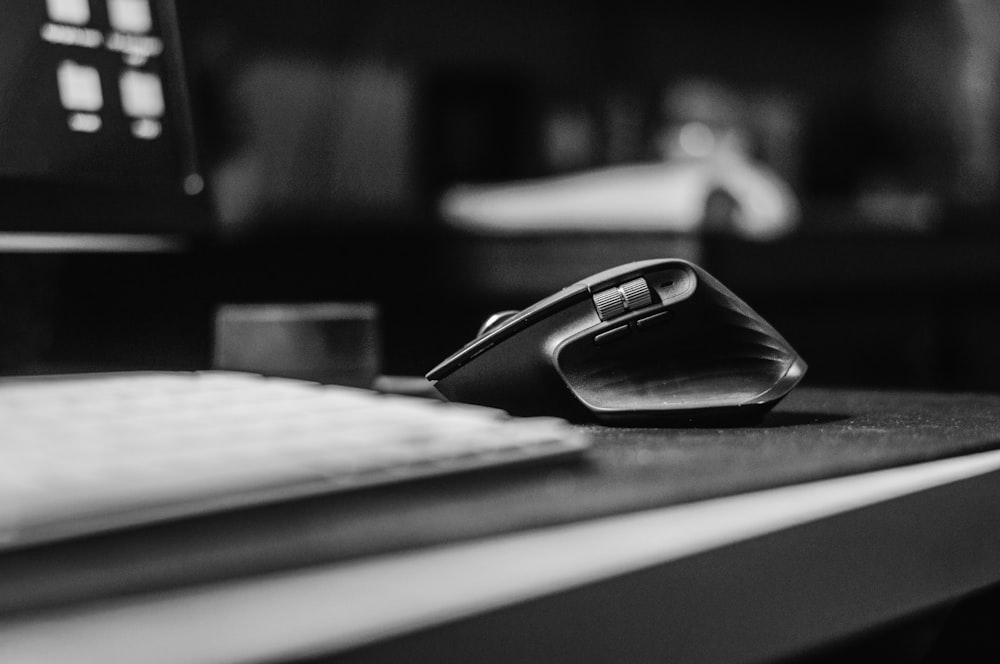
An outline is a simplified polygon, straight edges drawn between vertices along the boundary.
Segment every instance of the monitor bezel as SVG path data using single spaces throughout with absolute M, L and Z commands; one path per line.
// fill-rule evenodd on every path
M 143 183 L 139 182 L 100 183 L 96 182 L 72 182 L 57 178 L 45 179 L 32 176 L 0 175 L 0 252 L 60 250 L 159 251 L 174 250 L 183 242 L 205 236 L 211 232 L 211 215 L 197 152 L 196 132 L 175 0 L 158 0 L 155 5 L 165 46 L 163 55 L 166 83 L 171 93 L 168 97 L 176 143 L 178 171 L 172 182 Z

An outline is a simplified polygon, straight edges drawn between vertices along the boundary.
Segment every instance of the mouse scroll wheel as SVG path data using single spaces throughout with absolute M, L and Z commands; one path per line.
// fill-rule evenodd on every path
M 652 296 L 646 280 L 640 277 L 611 288 L 595 293 L 592 297 L 594 305 L 601 320 L 607 320 L 623 314 L 627 311 L 635 310 L 646 306 L 652 303 Z

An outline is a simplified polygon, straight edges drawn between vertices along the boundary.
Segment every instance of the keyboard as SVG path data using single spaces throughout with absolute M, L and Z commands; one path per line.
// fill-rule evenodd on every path
M 582 432 L 555 418 L 513 418 L 497 410 L 296 380 L 229 372 L 141 372 L 0 380 L 0 548 L 12 548 L 157 521 L 337 491 L 345 491 L 473 470 L 580 455 L 589 445 Z

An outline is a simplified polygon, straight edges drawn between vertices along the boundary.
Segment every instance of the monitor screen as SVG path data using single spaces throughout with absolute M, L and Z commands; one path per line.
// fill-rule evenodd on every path
M 205 230 L 206 219 L 199 195 L 203 187 L 196 160 L 175 9 L 171 0 L 0 0 L 0 232 L 135 234 L 186 233 Z

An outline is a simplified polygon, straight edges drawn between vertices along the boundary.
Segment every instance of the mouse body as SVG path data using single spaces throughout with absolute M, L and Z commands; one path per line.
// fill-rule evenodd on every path
M 575 283 L 521 311 L 500 313 L 486 322 L 477 337 L 428 373 L 427 377 L 448 400 L 497 407 L 519 416 L 550 415 L 576 421 L 623 425 L 700 425 L 757 420 L 793 389 L 805 373 L 806 364 L 779 333 L 722 284 L 697 265 L 678 259 L 654 259 L 625 264 L 599 273 Z

